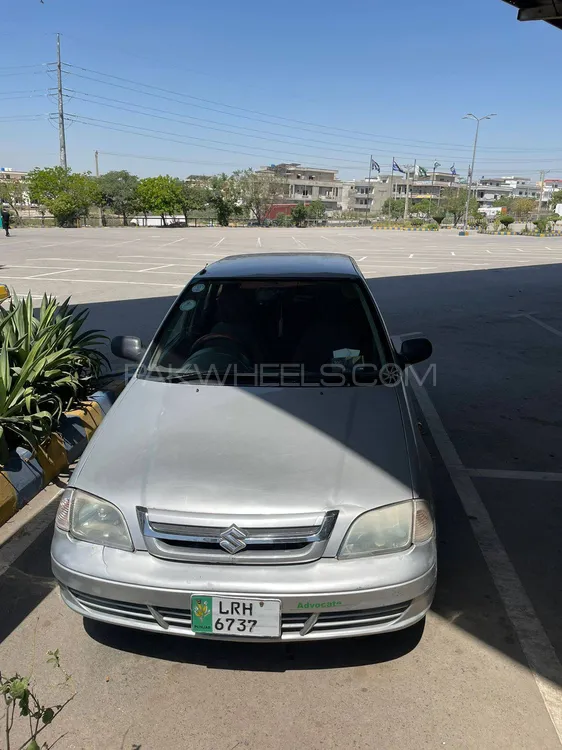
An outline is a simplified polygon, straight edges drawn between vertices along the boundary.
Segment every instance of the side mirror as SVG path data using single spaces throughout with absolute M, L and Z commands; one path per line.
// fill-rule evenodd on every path
M 413 338 L 404 340 L 401 345 L 400 354 L 405 363 L 409 365 L 421 362 L 429 358 L 432 354 L 433 348 L 431 343 L 427 338 L 421 337 L 419 338 Z
M 111 344 L 111 352 L 117 357 L 135 362 L 139 362 L 143 357 L 145 350 L 140 339 L 138 337 L 130 336 L 117 336 L 112 339 Z

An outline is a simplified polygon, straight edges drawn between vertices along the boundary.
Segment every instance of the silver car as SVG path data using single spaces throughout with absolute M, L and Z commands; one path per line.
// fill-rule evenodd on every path
M 52 564 L 65 604 L 84 617 L 155 632 L 220 639 L 297 641 L 366 635 L 403 629 L 421 620 L 432 603 L 436 579 L 436 546 L 429 466 L 402 377 L 407 366 L 431 356 L 431 343 L 423 338 L 405 340 L 399 353 L 393 346 L 366 282 L 352 257 L 337 254 L 285 253 L 230 256 L 201 270 L 178 297 L 146 351 L 137 337 L 119 337 L 112 342 L 113 353 L 137 362 L 134 375 L 90 443 L 61 499 L 52 546 Z

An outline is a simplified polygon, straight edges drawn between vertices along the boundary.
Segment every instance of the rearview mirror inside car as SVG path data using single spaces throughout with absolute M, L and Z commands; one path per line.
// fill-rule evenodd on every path
M 419 337 L 404 340 L 401 345 L 400 354 L 406 364 L 415 364 L 423 361 L 429 358 L 432 354 L 433 349 L 431 343 L 427 338 Z
M 120 358 L 136 362 L 139 362 L 142 358 L 145 351 L 141 341 L 138 337 L 130 336 L 117 336 L 112 339 L 111 344 L 111 350 L 114 355 Z

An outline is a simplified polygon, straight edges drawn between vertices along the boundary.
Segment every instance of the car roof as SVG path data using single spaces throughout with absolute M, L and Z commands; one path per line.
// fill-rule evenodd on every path
M 240 255 L 228 256 L 205 267 L 196 276 L 203 276 L 207 279 L 226 279 L 255 277 L 264 278 L 324 278 L 355 279 L 360 278 L 361 274 L 354 261 L 350 256 L 343 254 L 315 252 L 286 252 L 284 253 L 252 253 Z

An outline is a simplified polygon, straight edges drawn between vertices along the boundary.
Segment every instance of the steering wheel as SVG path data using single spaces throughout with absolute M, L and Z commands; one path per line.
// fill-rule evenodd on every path
M 252 358 L 251 353 L 248 347 L 238 339 L 230 335 L 221 333 L 210 333 L 202 336 L 195 341 L 191 348 L 190 356 L 196 352 L 202 345 L 207 345 L 209 341 L 216 339 L 223 339 L 235 343 L 240 350 L 239 353 L 241 360 L 247 366 L 251 367 Z

